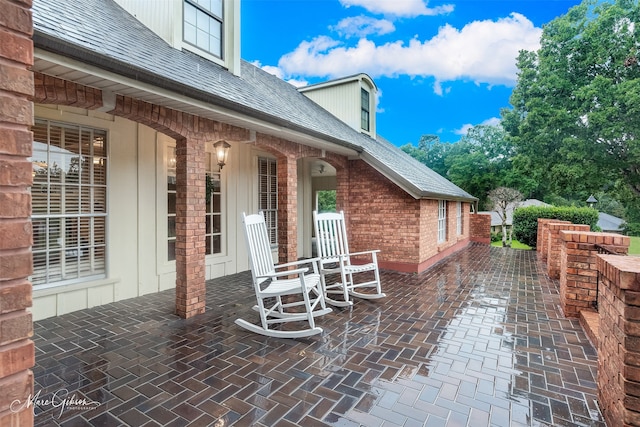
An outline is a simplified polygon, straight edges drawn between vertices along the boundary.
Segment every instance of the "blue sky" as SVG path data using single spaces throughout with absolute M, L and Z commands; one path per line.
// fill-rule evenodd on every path
M 502 107 L 509 107 L 509 97 L 516 80 L 516 56 L 520 49 L 534 50 L 538 48 L 542 26 L 578 4 L 578 0 L 254 0 L 242 0 L 242 57 L 298 86 L 365 72 L 373 78 L 379 89 L 377 124 L 378 133 L 399 146 L 409 143 L 417 144 L 422 134 L 437 134 L 444 142 L 456 142 L 469 126 L 497 123 Z

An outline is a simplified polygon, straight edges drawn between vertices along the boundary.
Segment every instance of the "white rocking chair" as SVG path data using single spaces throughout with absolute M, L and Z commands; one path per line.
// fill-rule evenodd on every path
M 315 326 L 314 317 L 326 314 L 333 310 L 326 307 L 316 259 L 298 261 L 275 266 L 272 259 L 271 248 L 264 217 L 262 212 L 251 215 L 242 215 L 253 280 L 257 301 L 257 305 L 252 308 L 260 314 L 261 325 L 257 325 L 240 318 L 235 321 L 237 325 L 256 333 L 272 337 L 287 338 L 294 338 L 305 337 L 322 333 L 322 328 Z M 287 322 L 301 322 L 309 323 L 306 329 L 289 330 L 272 329 L 271 325 Z M 286 268 L 293 266 L 299 266 L 306 263 L 312 265 L 312 271 L 307 267 L 302 267 L 292 270 Z M 277 269 L 285 269 L 277 273 Z M 287 301 L 282 301 L 285 296 Z
M 320 269 L 322 284 L 327 294 L 325 298 L 328 304 L 339 306 L 349 306 L 353 304 L 351 297 L 356 297 L 366 299 L 378 299 L 387 296 L 382 292 L 377 259 L 378 250 L 374 250 L 354 253 L 349 252 L 344 213 L 319 213 L 313 212 L 316 239 L 317 252 L 320 259 Z M 354 278 L 355 274 L 373 272 L 373 280 L 357 282 Z M 326 284 L 326 276 L 330 274 L 340 274 L 340 281 L 330 285 Z M 371 262 L 363 263 L 352 263 L 352 257 L 363 257 L 367 257 Z M 375 288 L 374 292 L 360 292 L 361 288 Z M 342 295 L 342 300 L 337 300 L 328 295 Z

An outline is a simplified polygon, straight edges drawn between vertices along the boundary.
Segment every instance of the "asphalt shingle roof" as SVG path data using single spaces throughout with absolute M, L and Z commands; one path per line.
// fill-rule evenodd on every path
M 112 0 L 34 0 L 33 9 L 35 47 L 77 60 L 123 76 L 137 80 L 265 121 L 299 131 L 358 151 L 364 160 L 379 170 L 415 197 L 446 198 L 471 201 L 475 198 L 384 139 L 375 140 L 356 131 L 302 94 L 293 86 L 245 61 L 241 61 L 241 72 L 239 77 L 230 73 L 222 67 L 191 52 L 174 49 Z

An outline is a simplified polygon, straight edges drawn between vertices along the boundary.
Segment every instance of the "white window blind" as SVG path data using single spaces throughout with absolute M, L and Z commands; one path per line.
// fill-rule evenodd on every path
M 33 274 L 31 278 L 34 287 L 61 284 L 105 276 L 106 270 L 107 179 L 107 131 L 69 124 L 36 119 L 33 131 L 34 136 L 32 162 L 33 168 L 32 202 L 33 240 Z
M 259 210 L 264 212 L 267 228 L 271 244 L 275 246 L 278 242 L 277 235 L 277 212 L 278 206 L 277 201 L 278 197 L 277 184 L 277 165 L 276 160 L 265 158 L 258 158 L 258 165 L 259 169 L 258 174 L 259 181 L 258 190 Z

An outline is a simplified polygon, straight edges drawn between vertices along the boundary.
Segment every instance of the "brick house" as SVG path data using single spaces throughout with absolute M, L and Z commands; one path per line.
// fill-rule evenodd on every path
M 147 2 L 128 0 L 36 0 L 33 5 L 34 42 L 33 79 L 34 122 L 31 163 L 32 189 L 33 315 L 38 319 L 176 287 L 176 312 L 185 318 L 204 311 L 204 280 L 249 269 L 239 220 L 241 212 L 266 211 L 275 256 L 282 262 L 312 255 L 312 213 L 317 189 L 335 189 L 338 209 L 346 211 L 353 250 L 380 248 L 381 267 L 416 273 L 470 242 L 470 206 L 476 199 L 375 134 L 375 83 L 364 74 L 300 90 L 240 59 L 239 1 L 212 2 L 211 11 L 191 0 L 165 0 L 146 8 Z M 230 147 L 224 168 L 218 166 L 214 144 L 223 139 Z M 333 93 L 339 87 L 349 87 L 357 80 L 359 90 Z M 311 99 L 322 92 L 329 101 Z
M 239 221 L 240 212 L 266 211 L 275 255 L 282 261 L 311 256 L 313 195 L 321 189 L 335 189 L 338 208 L 347 212 L 352 250 L 379 248 L 382 268 L 418 273 L 483 234 L 469 209 L 476 199 L 375 134 L 375 83 L 363 74 L 302 91 L 240 59 L 240 1 L 211 1 L 209 10 L 193 0 L 167 0 L 150 3 L 136 0 L 34 0 L 0 0 L 0 425 L 31 425 L 33 412 L 8 410 L 11 401 L 24 400 L 32 391 L 33 343 L 29 340 L 34 320 L 176 287 L 176 314 L 186 318 L 204 312 L 205 280 L 249 269 Z M 224 168 L 219 167 L 214 143 L 223 141 L 230 146 Z M 338 87 L 352 89 L 355 82 L 359 87 L 344 94 L 329 94 Z M 334 107 L 349 103 L 354 106 L 338 112 Z M 323 91 L 328 100 L 310 99 Z

